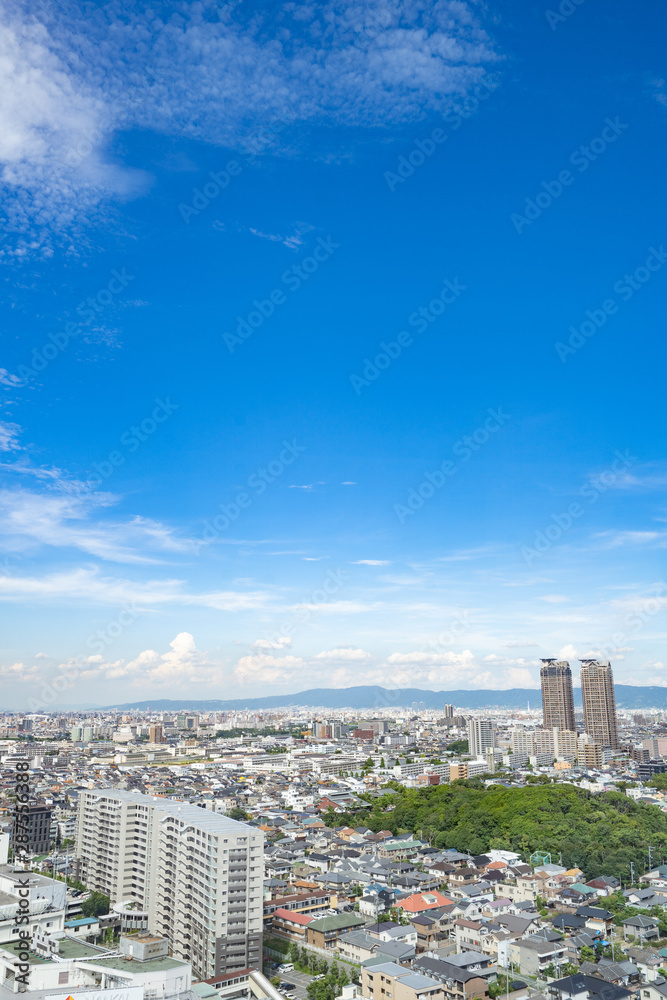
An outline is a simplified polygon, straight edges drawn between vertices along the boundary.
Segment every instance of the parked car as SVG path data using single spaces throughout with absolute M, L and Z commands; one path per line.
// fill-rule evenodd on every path
M 292 992 L 296 990 L 296 986 L 294 984 L 287 982 L 281 982 L 278 988 L 286 992 Z
M 294 971 L 294 965 L 291 963 L 283 963 L 278 966 L 278 972 L 283 973 L 290 972 Z

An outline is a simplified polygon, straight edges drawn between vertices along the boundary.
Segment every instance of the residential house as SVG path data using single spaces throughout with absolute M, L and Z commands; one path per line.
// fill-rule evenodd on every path
M 450 904 L 454 901 L 436 891 L 425 893 L 415 893 L 401 900 L 397 903 L 397 907 L 403 911 L 405 915 L 410 916 L 427 912 Z
M 490 932 L 490 924 L 462 919 L 455 920 L 449 936 L 453 932 L 458 951 L 477 949 L 481 948 L 483 938 Z
M 460 956 L 451 956 L 446 960 L 435 959 L 421 956 L 417 956 L 413 963 L 413 968 L 427 976 L 431 977 L 441 983 L 446 1000 L 474 1000 L 478 997 L 482 1000 L 489 997 L 488 980 L 489 976 L 485 976 L 482 969 L 469 970 L 454 963 L 451 959 L 455 959 Z
M 565 955 L 566 947 L 562 940 L 555 940 L 549 941 L 535 935 L 529 938 L 522 939 L 512 942 L 509 949 L 510 959 L 513 965 L 517 966 L 522 974 L 543 977 L 547 968 L 552 965 L 556 967 L 565 962 Z
M 599 977 L 577 974 L 552 981 L 546 989 L 546 995 L 552 1000 L 625 1000 L 636 995 L 636 991 L 609 984 Z
M 338 947 L 338 941 L 341 936 L 352 929 L 364 924 L 363 918 L 353 913 L 316 918 L 306 926 L 306 944 L 326 950 L 332 950 Z
M 586 906 L 577 908 L 576 915 L 584 918 L 586 927 L 591 933 L 606 936 L 612 933 L 614 916 L 612 912 L 602 908 Z
M 660 939 L 660 934 L 659 925 L 656 919 L 642 915 L 636 916 L 622 920 L 624 940 L 627 941 L 633 938 L 642 942 Z
M 392 962 L 363 965 L 361 972 L 361 995 L 368 1000 L 424 1000 L 443 1000 L 444 995 L 442 985 L 435 979 Z
M 658 951 L 648 948 L 634 948 L 627 949 L 627 958 L 639 969 L 645 981 L 652 981 L 660 974 L 659 970 L 664 963 L 664 959 Z
M 281 938 L 300 943 L 304 943 L 306 939 L 306 928 L 315 918 L 304 913 L 279 907 L 274 912 L 271 919 L 271 932 Z
M 612 894 L 620 888 L 620 882 L 614 876 L 603 876 L 589 880 L 584 884 L 596 890 L 597 894 L 602 897 Z

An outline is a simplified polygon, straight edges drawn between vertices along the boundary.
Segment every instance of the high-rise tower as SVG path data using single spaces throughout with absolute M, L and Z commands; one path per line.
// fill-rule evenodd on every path
M 542 659 L 541 675 L 543 717 L 543 725 L 545 729 L 575 730 L 575 718 L 571 668 L 567 661 L 560 661 L 552 659 Z
M 249 968 L 262 969 L 263 831 L 194 805 L 130 791 L 109 789 L 83 789 L 79 798 L 76 853 L 88 888 L 100 890 L 114 902 L 134 899 L 148 914 L 148 929 L 167 937 L 173 955 L 191 962 L 194 974 L 202 979 Z
M 585 730 L 594 742 L 618 750 L 619 744 L 613 675 L 610 662 L 591 659 L 581 660 L 581 680 Z

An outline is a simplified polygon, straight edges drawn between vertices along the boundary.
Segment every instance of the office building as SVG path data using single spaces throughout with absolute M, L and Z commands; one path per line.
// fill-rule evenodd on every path
M 587 659 L 581 661 L 581 682 L 584 713 L 584 729 L 592 741 L 604 747 L 619 748 L 619 743 L 613 677 L 610 662 Z
M 24 838 L 27 834 L 27 840 L 23 839 L 20 843 L 15 841 L 17 849 L 21 848 L 23 853 L 30 855 L 46 854 L 50 849 L 51 843 L 52 808 L 44 803 L 36 802 L 29 804 L 27 813 L 23 814 L 25 825 L 20 829 Z
M 192 962 L 194 976 L 201 979 L 249 968 L 262 969 L 263 867 L 263 832 L 217 813 L 184 803 L 121 790 L 83 790 L 80 795 L 76 848 L 82 879 L 88 887 L 109 896 L 113 904 L 134 899 L 147 914 L 150 931 L 167 937 L 173 956 Z
M 469 752 L 474 758 L 481 757 L 485 757 L 487 749 L 493 749 L 496 744 L 496 735 L 495 724 L 490 720 L 469 718 L 467 721 L 467 731 L 469 748 Z
M 152 744 L 161 744 L 165 742 L 163 726 L 161 725 L 155 724 L 150 726 L 149 733 L 149 742 Z
M 557 728 L 572 731 L 576 729 L 575 722 L 574 705 L 571 669 L 567 661 L 559 661 L 553 659 L 543 659 L 540 673 L 542 693 L 543 725 L 544 729 L 552 729 Z
M 177 716 L 176 723 L 177 729 L 182 730 L 197 732 L 199 725 L 199 714 L 195 712 L 196 713 L 179 713 Z

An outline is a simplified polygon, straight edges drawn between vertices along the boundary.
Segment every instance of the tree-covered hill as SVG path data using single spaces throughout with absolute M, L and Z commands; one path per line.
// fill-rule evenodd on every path
M 450 847 L 476 855 L 493 848 L 519 852 L 525 860 L 535 850 L 551 852 L 553 862 L 569 867 L 579 866 L 589 879 L 602 874 L 615 876 L 626 885 L 630 879 L 630 863 L 634 862 L 636 878 L 648 869 L 648 846 L 653 847 L 653 864 L 660 864 L 667 856 L 667 817 L 655 806 L 637 804 L 620 792 L 593 794 L 568 785 L 536 784 L 517 789 L 495 784 L 487 789 L 476 779 L 420 789 L 395 788 L 393 793 L 373 800 L 372 809 L 343 814 L 327 813 L 324 818 L 331 825 L 365 825 L 376 831 L 389 828 L 394 834 L 411 832 L 439 847 Z

